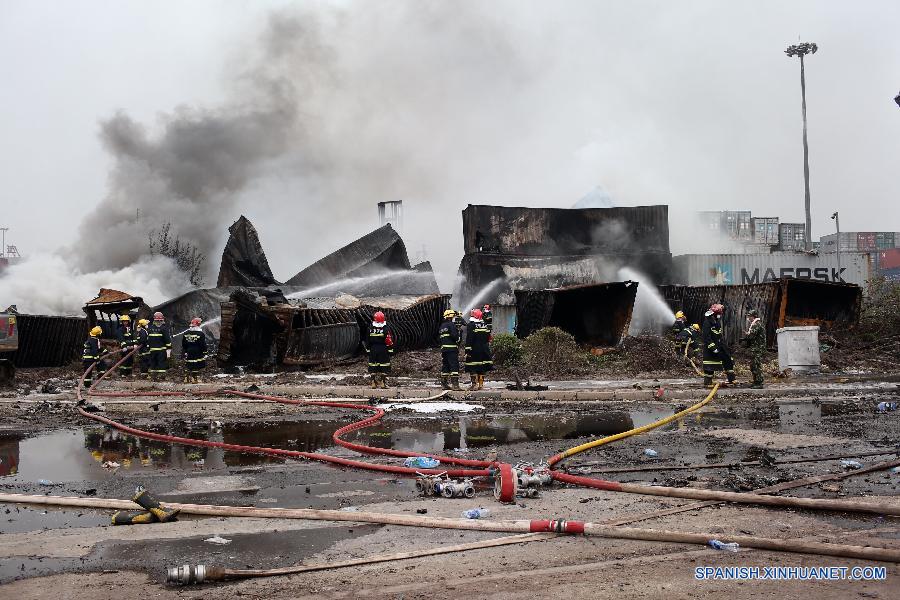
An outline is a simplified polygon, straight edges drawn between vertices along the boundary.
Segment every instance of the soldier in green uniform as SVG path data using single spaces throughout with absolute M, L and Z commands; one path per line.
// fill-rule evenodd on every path
M 753 379 L 751 387 L 759 389 L 763 388 L 764 381 L 763 376 L 763 364 L 766 348 L 766 334 L 765 327 L 756 309 L 753 309 L 748 312 L 748 327 L 746 335 L 744 339 L 752 354 L 751 371 Z

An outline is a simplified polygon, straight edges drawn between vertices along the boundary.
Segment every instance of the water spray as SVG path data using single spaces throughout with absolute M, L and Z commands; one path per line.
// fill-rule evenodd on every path
M 221 321 L 221 316 L 205 321 L 199 325 L 201 329 L 214 323 Z M 191 329 L 189 328 L 173 335 L 172 337 L 179 337 Z
M 463 315 L 469 314 L 472 309 L 473 309 L 487 297 L 488 293 L 501 283 L 506 281 L 506 277 L 500 277 L 493 280 L 477 291 L 466 306 L 462 311 Z

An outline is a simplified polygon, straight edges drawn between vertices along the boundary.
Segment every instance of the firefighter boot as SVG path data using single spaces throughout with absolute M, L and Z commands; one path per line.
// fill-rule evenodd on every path
M 441 378 L 441 385 L 443 390 L 450 390 L 449 377 L 450 376 L 442 375 Z
M 471 376 L 470 374 L 471 380 L 471 384 L 468 389 L 469 391 L 473 391 L 477 390 L 477 375 L 473 374 Z
M 736 377 L 734 371 L 731 371 L 727 372 L 727 380 L 729 384 L 734 384 L 736 379 Z
M 113 514 L 111 521 L 113 525 L 122 525 L 143 524 L 155 522 L 156 519 L 151 511 L 118 511 Z
M 380 383 L 382 388 L 384 389 L 388 389 L 387 376 L 385 373 L 381 373 L 383 374 L 380 374 Z
M 477 390 L 483 390 L 484 382 L 484 376 L 485 375 L 481 374 L 477 376 Z
M 378 374 L 372 372 L 371 377 L 371 388 L 376 390 L 379 386 L 378 385 Z
M 709 388 L 713 387 L 713 377 L 709 375 L 705 375 L 703 379 L 703 381 L 704 387 Z
M 455 391 L 461 391 L 462 387 L 461 389 L 459 382 L 459 377 L 460 376 L 456 375 L 455 376 L 451 376 L 451 389 Z
M 154 497 L 145 489 L 139 487 L 136 491 L 135 496 L 131 499 L 145 509 L 150 511 L 157 520 L 164 522 L 174 520 L 180 509 L 166 509 L 162 508 L 158 500 Z

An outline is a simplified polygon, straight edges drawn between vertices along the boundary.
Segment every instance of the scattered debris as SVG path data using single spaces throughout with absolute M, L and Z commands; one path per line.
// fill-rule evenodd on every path
M 231 544 L 232 540 L 217 535 L 206 539 L 205 538 L 204 542 L 218 545 L 226 545 Z

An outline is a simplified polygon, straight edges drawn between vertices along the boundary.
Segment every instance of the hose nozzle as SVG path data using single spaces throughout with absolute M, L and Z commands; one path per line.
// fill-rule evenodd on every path
M 206 568 L 203 564 L 194 566 L 187 564 L 177 567 L 171 567 L 167 569 L 166 584 L 182 585 L 199 584 L 206 581 Z

